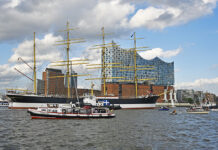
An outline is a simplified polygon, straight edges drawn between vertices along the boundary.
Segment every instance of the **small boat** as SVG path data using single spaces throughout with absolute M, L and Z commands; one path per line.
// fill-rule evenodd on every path
M 8 101 L 0 100 L 0 107 L 8 107 L 9 105 Z
M 169 108 L 164 106 L 162 107 L 161 107 L 157 110 L 162 111 L 168 111 L 169 109 Z
M 201 107 L 191 107 L 187 109 L 186 112 L 190 114 L 208 114 L 209 112 L 209 110 L 208 109 L 204 109 Z
M 177 115 L 177 113 L 175 109 L 174 111 L 169 114 L 173 115 Z
M 61 105 L 57 104 L 48 104 L 48 107 L 40 107 L 37 109 L 28 109 L 28 111 L 33 119 L 75 119 L 102 118 L 113 118 L 115 117 L 115 113 L 114 115 L 113 110 L 108 109 L 110 108 L 102 107 L 93 107 L 90 105 L 86 105 L 82 107 L 78 107 L 74 104 L 65 104 Z

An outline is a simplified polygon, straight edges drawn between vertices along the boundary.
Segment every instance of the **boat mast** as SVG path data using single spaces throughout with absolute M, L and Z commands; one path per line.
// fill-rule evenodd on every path
M 34 46 L 33 44 L 34 50 L 34 69 L 33 67 L 34 75 L 34 94 L 37 94 L 36 81 L 36 61 L 35 48 L 35 31 L 34 34 Z

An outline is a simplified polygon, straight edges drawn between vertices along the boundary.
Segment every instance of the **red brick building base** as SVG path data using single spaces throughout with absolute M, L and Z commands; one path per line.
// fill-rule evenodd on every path
M 134 97 L 135 97 L 135 93 L 136 89 L 135 88 L 135 84 L 124 84 L 112 83 L 108 83 L 105 85 L 106 87 L 106 95 L 109 96 L 113 96 L 117 97 L 118 96 L 123 98 Z M 138 96 L 144 96 L 151 93 L 149 92 L 151 92 L 155 95 L 159 95 L 160 97 L 157 101 L 157 102 L 163 102 L 164 96 L 164 89 L 168 88 L 167 89 L 167 93 L 169 93 L 171 89 L 173 89 L 173 86 L 167 86 L 169 87 L 164 86 L 160 86 L 152 85 L 152 86 L 150 85 L 138 84 L 137 93 Z M 101 95 L 104 95 L 104 86 L 103 84 L 101 87 Z M 167 99 L 169 99 L 169 94 L 167 95 Z

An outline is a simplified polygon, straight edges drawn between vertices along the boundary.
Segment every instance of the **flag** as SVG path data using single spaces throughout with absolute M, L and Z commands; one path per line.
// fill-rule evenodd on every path
M 104 100 L 103 105 L 106 106 L 110 105 L 110 102 L 108 100 Z
M 131 37 L 132 38 L 134 34 L 132 34 Z

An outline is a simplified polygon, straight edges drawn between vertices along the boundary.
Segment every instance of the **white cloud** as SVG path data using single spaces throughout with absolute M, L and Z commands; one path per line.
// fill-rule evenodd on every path
M 21 81 L 21 82 L 19 81 L 18 83 L 18 80 L 23 78 L 24 76 L 22 75 L 13 68 L 17 68 L 20 71 L 26 75 L 31 78 L 33 77 L 32 70 L 28 68 L 25 64 L 18 64 L 14 65 L 4 64 L 5 65 L 0 65 L 0 89 L 4 89 L 8 88 L 15 87 L 19 84 L 19 87 L 23 87 L 23 86 L 25 83 Z M 31 81 L 31 80 L 27 79 L 26 83 L 32 82 Z
M 205 84 L 218 84 L 218 76 L 217 78 L 209 79 L 198 79 L 193 82 L 187 82 L 181 83 L 178 85 L 176 86 L 179 87 L 199 87 Z
M 218 77 L 209 79 L 206 78 L 198 79 L 192 82 L 186 82 L 178 83 L 176 86 L 177 89 L 193 89 L 198 90 L 209 91 L 215 93 L 217 96 L 218 94 Z
M 31 1 L 27 0 L 23 0 L 16 4 L 14 0 L 10 2 L 13 3 L 13 7 L 6 7 L 0 6 L 0 33 L 0 40 L 5 40 L 18 38 L 22 37 L 22 39 L 26 35 L 30 35 L 33 31 L 40 32 L 47 32 L 51 29 L 57 31 L 63 28 L 63 26 L 66 22 L 67 19 L 69 19 L 71 26 L 80 27 L 81 31 L 80 32 L 84 33 L 88 37 L 92 36 L 96 36 L 96 32 L 99 31 L 102 26 L 114 31 L 115 27 L 120 29 L 120 22 L 129 15 L 135 10 L 134 5 L 127 3 L 122 3 L 121 0 L 109 0 L 111 1 L 104 0 L 100 1 L 96 0 L 83 1 L 79 0 L 61 0 L 63 1 L 55 0 L 51 1 L 33 0 Z M 9 2 L 4 5 L 11 5 Z
M 177 1 L 165 0 L 167 1 L 156 0 L 158 1 L 152 0 L 147 0 L 147 2 L 151 5 L 148 7 L 143 9 L 139 9 L 133 16 L 133 17 L 128 20 L 125 21 L 123 25 L 127 27 L 133 28 L 140 27 L 145 27 L 149 29 L 163 29 L 170 26 L 173 26 L 186 23 L 190 21 L 209 14 L 213 13 L 213 9 L 217 6 L 216 5 L 217 0 L 195 0 Z
M 174 50 L 170 50 L 164 51 L 163 49 L 159 48 L 154 48 L 154 49 L 147 51 L 139 53 L 144 59 L 148 59 L 148 60 L 152 59 L 156 57 L 166 58 L 170 58 L 175 56 L 179 54 L 182 50 L 182 48 L 178 48 Z
M 7 64 L 3 64 L 5 65 L 0 65 L 0 75 L 1 79 L 0 77 L 1 81 L 3 81 L 8 77 L 11 75 L 13 78 L 15 71 Z
M 131 28 L 144 27 L 151 29 L 163 29 L 167 27 L 183 24 L 197 18 L 213 13 L 213 10 L 216 6 L 217 0 L 187 0 L 183 1 L 161 0 L 139 0 L 135 1 L 125 0 L 90 0 L 86 1 L 76 0 L 54 0 L 50 1 L 36 0 L 8 0 L 0 3 L 0 40 L 22 39 L 34 31 L 38 33 L 47 33 L 52 30 L 57 31 L 62 28 L 68 18 L 72 26 L 80 27 L 80 32 L 88 38 L 96 38 L 96 32 L 97 34 L 103 25 L 110 32 L 116 32 L 117 35 L 121 35 Z M 141 9 L 137 10 L 138 5 Z
M 127 3 L 120 3 L 120 0 L 112 0 L 110 1 L 103 1 L 99 3 L 87 14 L 82 18 L 78 24 L 83 29 L 89 28 L 90 29 L 96 26 L 100 27 L 105 26 L 109 28 L 116 28 L 117 25 L 119 27 L 121 21 L 126 17 L 133 12 L 135 8 L 131 5 Z
M 162 29 L 169 25 L 164 24 L 167 22 L 161 22 L 161 20 L 159 20 L 160 17 L 166 14 L 170 15 L 168 16 L 166 15 L 165 17 L 169 17 L 171 14 L 175 18 L 181 14 L 181 10 L 176 8 L 170 8 L 164 9 L 152 7 L 149 7 L 143 10 L 143 9 L 138 10 L 136 14 L 132 17 L 129 23 L 130 27 L 132 27 L 132 28 L 145 26 L 150 29 Z
M 36 38 L 36 56 L 37 62 L 51 61 L 60 60 L 62 57 L 60 50 L 57 49 L 57 46 L 53 45 L 57 42 L 56 41 L 62 40 L 62 37 L 60 36 L 55 36 L 52 34 L 47 34 L 42 38 L 44 39 L 40 39 Z M 22 57 L 25 61 L 29 62 L 33 62 L 33 40 L 25 40 L 25 41 L 19 44 L 18 47 L 13 49 L 14 54 L 10 57 L 9 62 L 11 63 L 15 63 L 19 57 Z

